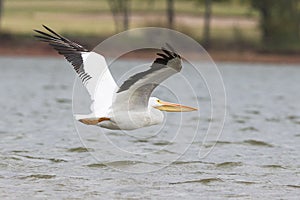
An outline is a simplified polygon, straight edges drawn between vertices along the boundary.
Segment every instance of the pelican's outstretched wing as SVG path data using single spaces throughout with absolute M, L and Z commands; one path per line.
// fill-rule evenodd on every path
M 40 41 L 46 42 L 56 50 L 68 60 L 72 64 L 74 69 L 83 83 L 91 97 L 94 102 L 91 108 L 93 112 L 92 115 L 103 117 L 106 113 L 108 109 L 112 104 L 113 93 L 114 94 L 118 88 L 112 76 L 106 63 L 105 58 L 101 55 L 97 53 L 90 51 L 86 49 L 80 45 L 58 34 L 45 25 L 42 26 L 48 31 L 48 33 L 38 30 L 33 30 L 39 35 L 35 35 Z
M 131 77 L 122 84 L 114 98 L 113 107 L 116 108 L 120 105 L 129 110 L 134 110 L 147 109 L 150 96 L 153 90 L 162 82 L 168 78 L 176 73 L 180 72 L 182 67 L 181 62 L 181 58 L 173 49 L 168 43 L 167 45 L 168 49 L 164 48 L 160 49 L 163 51 L 161 53 L 157 53 L 158 56 L 152 64 L 149 70 L 142 72 L 136 74 Z

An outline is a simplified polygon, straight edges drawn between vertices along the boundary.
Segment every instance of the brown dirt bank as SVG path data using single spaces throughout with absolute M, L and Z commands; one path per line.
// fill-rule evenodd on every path
M 260 63 L 258 62 L 267 63 L 277 63 L 296 64 L 300 64 L 300 54 L 280 54 L 262 53 L 250 50 L 244 50 L 241 52 L 234 50 L 230 51 L 218 50 L 212 50 L 208 52 L 212 58 L 216 61 L 237 62 L 247 62 Z M 44 56 L 52 56 L 56 57 L 60 56 L 50 47 L 48 45 L 37 42 L 31 42 L 25 42 L 21 44 L 16 43 L 4 42 L 0 42 L 0 56 L 35 56 L 39 57 Z M 125 57 L 129 59 L 134 58 L 149 58 L 149 52 L 137 52 Z

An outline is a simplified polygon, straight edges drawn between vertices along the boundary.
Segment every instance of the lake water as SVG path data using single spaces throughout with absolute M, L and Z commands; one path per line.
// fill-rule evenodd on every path
M 175 91 L 184 104 L 192 106 L 199 102 L 201 112 L 180 114 L 168 113 L 164 127 L 159 126 L 142 129 L 131 132 L 111 131 L 95 127 L 90 127 L 74 122 L 72 112 L 72 92 L 75 75 L 69 65 L 63 59 L 45 58 L 1 58 L 0 61 L 1 70 L 0 77 L 1 82 L 0 115 L 0 195 L 0 199 L 31 199 L 35 198 L 50 199 L 146 199 L 263 199 L 298 199 L 300 194 L 300 66 L 265 64 L 218 63 L 224 82 L 227 98 L 226 108 L 227 112 L 225 126 L 217 144 L 213 145 L 216 141 L 211 140 L 202 145 L 210 120 L 210 96 L 202 80 L 194 80 L 195 97 L 191 96 L 182 83 L 171 78 L 168 83 Z M 82 91 L 75 94 L 74 109 L 88 111 L 88 97 Z M 165 100 L 176 100 L 177 96 L 163 86 L 154 93 Z M 200 148 L 213 149 L 204 157 L 198 158 Z M 124 61 L 120 64 L 128 68 L 139 61 Z M 178 115 L 182 121 L 180 134 L 176 135 Z M 113 146 L 127 154 L 112 150 Z M 193 126 L 199 122 L 199 130 Z M 160 134 L 156 134 L 158 128 Z

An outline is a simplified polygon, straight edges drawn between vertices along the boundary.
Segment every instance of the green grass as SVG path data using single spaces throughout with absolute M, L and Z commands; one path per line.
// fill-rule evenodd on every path
M 41 0 L 4 0 L 5 11 L 10 14 L 32 12 L 53 12 L 76 13 L 97 13 L 110 12 L 110 9 L 107 0 Z M 255 12 L 247 5 L 235 3 L 227 4 L 229 3 L 213 3 L 213 11 L 215 15 L 220 16 L 244 16 L 250 13 L 255 15 L 258 13 Z M 141 12 L 145 13 L 160 12 L 165 12 L 166 8 L 166 0 L 132 0 L 131 6 L 133 12 Z M 203 14 L 204 10 L 204 5 L 192 0 L 175 0 L 175 8 L 176 12 L 180 13 L 191 14 Z
M 25 32 L 39 24 L 44 23 L 50 23 L 59 28 L 67 29 L 74 26 L 92 29 L 97 20 L 100 26 L 104 26 L 103 30 L 91 30 L 91 33 L 100 33 L 97 31 L 111 32 L 114 28 L 113 19 L 110 12 L 107 0 L 29 0 L 6 0 L 4 3 L 4 10 L 2 26 L 4 30 L 9 30 L 13 32 Z M 143 13 L 165 16 L 166 3 L 165 0 L 155 0 L 151 1 L 145 0 L 132 0 L 132 13 L 135 14 L 145 14 Z M 213 12 L 214 16 L 231 16 L 235 17 L 240 16 L 247 16 L 250 10 L 247 6 L 238 4 L 228 4 L 221 3 L 213 5 Z M 189 15 L 203 16 L 203 5 L 198 4 L 194 1 L 188 0 L 176 0 L 175 4 L 176 15 L 180 15 L 182 14 Z M 98 19 L 96 18 L 104 15 L 109 16 L 104 19 L 102 18 Z M 136 23 L 132 20 L 132 26 L 135 27 Z
M 4 10 L 1 27 L 2 31 L 12 34 L 32 36 L 32 29 L 40 29 L 42 24 L 47 25 L 59 32 L 63 34 L 79 37 L 95 37 L 104 38 L 115 33 L 115 25 L 109 7 L 107 0 L 4 0 Z M 132 13 L 136 16 L 143 16 L 144 13 L 150 16 L 150 19 L 141 21 L 134 18 L 130 21 L 130 28 L 145 26 L 159 26 L 166 27 L 166 19 L 165 14 L 166 4 L 166 0 L 132 0 Z M 222 26 L 222 27 L 214 26 L 212 29 L 212 39 L 220 40 L 221 39 L 228 42 L 237 41 L 247 41 L 256 44 L 259 38 L 258 27 L 239 27 L 235 29 L 231 27 Z M 236 3 L 229 4 L 221 3 L 213 3 L 213 16 L 237 18 L 246 17 L 257 18 L 257 13 L 252 11 L 247 5 Z M 203 16 L 204 9 L 202 5 L 190 0 L 175 0 L 175 10 L 177 16 L 186 16 L 199 17 Z M 202 40 L 202 26 L 200 23 L 196 26 L 190 23 L 186 24 L 179 23 L 177 19 L 176 29 L 185 33 L 200 41 Z M 156 16 L 161 16 L 160 21 L 155 18 L 151 20 L 151 15 Z

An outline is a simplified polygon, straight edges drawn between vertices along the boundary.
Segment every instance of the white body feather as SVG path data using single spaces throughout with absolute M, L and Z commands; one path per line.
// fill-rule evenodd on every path
M 157 53 L 158 56 L 148 70 L 134 75 L 124 82 L 119 89 L 111 74 L 104 57 L 97 53 L 89 51 L 80 45 L 61 36 L 48 27 L 43 25 L 43 26 L 49 33 L 37 30 L 34 31 L 40 34 L 34 36 L 49 44 L 67 59 L 72 65 L 90 95 L 93 102 L 90 108 L 93 113 L 86 115 L 74 115 L 77 120 L 87 119 L 86 123 L 110 129 L 123 129 L 130 130 L 157 124 L 162 123 L 164 116 L 162 112 L 156 109 L 158 105 L 158 99 L 150 96 L 153 90 L 164 80 L 181 70 L 181 58 L 173 49 L 170 45 L 166 44 L 170 50 L 163 48 L 161 53 Z

